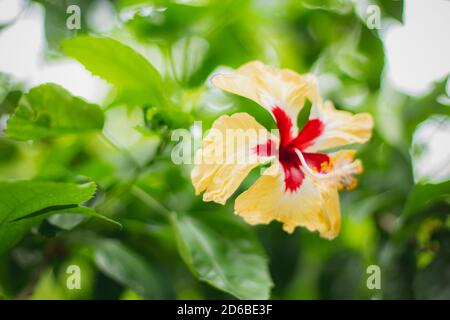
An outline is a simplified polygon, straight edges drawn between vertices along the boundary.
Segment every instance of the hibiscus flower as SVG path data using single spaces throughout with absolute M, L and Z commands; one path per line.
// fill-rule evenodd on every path
M 253 168 L 265 163 L 271 164 L 251 187 L 236 198 L 234 207 L 235 213 L 243 218 L 249 224 L 267 224 L 274 220 L 281 222 L 285 231 L 291 234 L 297 226 L 302 226 L 311 231 L 318 231 L 322 237 L 332 239 L 338 235 L 340 228 L 340 208 L 338 191 L 344 188 L 353 189 L 356 185 L 355 175 L 363 172 L 360 160 L 354 160 L 355 150 L 343 150 L 335 151 L 337 147 L 358 143 L 365 143 L 370 139 L 373 123 L 371 114 L 363 113 L 354 115 L 348 112 L 335 109 L 331 102 L 321 102 L 315 78 L 311 75 L 300 75 L 290 70 L 273 68 L 257 61 L 253 61 L 242 66 L 231 74 L 218 74 L 212 77 L 212 84 L 218 88 L 253 100 L 271 113 L 278 129 L 278 135 L 271 134 L 248 113 L 237 113 L 230 116 L 224 115 L 217 119 L 196 154 L 196 164 L 191 175 L 193 185 L 197 194 L 204 192 L 203 200 L 224 204 L 236 190 Z M 312 104 L 309 120 L 300 131 L 297 127 L 297 116 L 307 100 Z M 253 132 L 255 139 L 238 144 L 235 139 L 227 139 L 229 131 L 238 133 Z

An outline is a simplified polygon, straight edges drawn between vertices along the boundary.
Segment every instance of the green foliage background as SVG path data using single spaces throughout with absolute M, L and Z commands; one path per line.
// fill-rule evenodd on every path
M 346 0 L 296 1 L 196 1 L 186 4 L 168 1 L 121 0 L 109 1 L 115 12 L 115 28 L 101 33 L 90 25 L 85 18 L 97 1 L 61 1 L 35 0 L 44 8 L 48 59 L 59 59 L 64 56 L 76 59 L 90 72 L 108 82 L 112 88 L 103 103 L 97 105 L 73 96 L 55 83 L 29 88 L 4 73 L 0 78 L 0 148 L 0 297 L 6 299 L 159 299 L 163 298 L 326 299 L 429 299 L 450 298 L 450 180 L 435 183 L 414 179 L 412 166 L 421 148 L 413 145 L 413 135 L 418 125 L 436 115 L 449 116 L 444 78 L 426 97 L 410 97 L 391 88 L 382 80 L 385 63 L 384 47 L 378 31 L 366 28 L 366 5 L 379 4 L 383 19 L 402 20 L 403 1 L 371 1 L 359 6 Z M 269 128 L 275 127 L 271 116 L 251 101 L 222 93 L 208 86 L 208 77 L 220 66 L 237 67 L 253 59 L 295 70 L 301 73 L 311 72 L 333 78 L 334 85 L 321 91 L 340 108 L 356 112 L 370 111 L 376 123 L 372 140 L 357 150 L 365 168 L 358 189 L 341 193 L 342 231 L 337 239 L 330 242 L 299 228 L 292 236 L 283 232 L 279 224 L 250 227 L 233 214 L 233 198 L 224 206 L 204 202 L 194 195 L 189 177 L 191 165 L 174 165 L 169 156 L 176 142 L 171 141 L 171 130 L 192 127 L 194 121 L 201 121 L 205 131 L 220 114 L 247 111 Z M 81 6 L 82 30 L 72 32 L 66 28 L 68 2 Z M 381 290 L 368 290 L 366 268 L 373 263 L 381 267 Z M 69 265 L 79 265 L 82 277 L 80 290 L 66 289 L 67 269 Z M 259 176 L 257 169 L 245 180 L 237 194 L 246 188 Z M 299 117 L 300 124 L 308 115 L 307 108 Z

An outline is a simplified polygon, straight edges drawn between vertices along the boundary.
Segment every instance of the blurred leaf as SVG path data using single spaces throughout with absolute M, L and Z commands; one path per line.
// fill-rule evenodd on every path
M 0 254 L 12 247 L 31 227 L 37 224 L 45 217 L 53 212 L 64 211 L 79 210 L 78 212 L 89 209 L 81 209 L 78 205 L 89 200 L 94 195 L 96 188 L 95 183 L 89 183 L 81 185 L 62 183 L 29 181 L 19 181 L 15 182 L 0 182 Z
M 6 96 L 2 102 L 0 102 L 0 115 L 13 113 L 18 104 L 19 101 L 23 93 L 19 90 L 14 90 L 9 92 L 8 92 Z
M 272 283 L 268 270 L 267 259 L 259 243 L 249 228 L 242 223 L 229 216 L 222 214 L 209 213 L 201 216 L 186 215 L 172 216 L 172 221 L 177 237 L 180 254 L 195 276 L 215 287 L 231 294 L 241 299 L 268 299 L 270 295 L 270 290 Z
M 316 9 L 329 10 L 334 11 L 340 14 L 348 14 L 352 9 L 353 5 L 351 0 L 303 0 L 302 3 L 306 8 L 312 9 Z
M 188 85 L 192 78 L 203 64 L 209 48 L 209 43 L 205 39 L 198 37 L 185 37 L 180 39 L 172 45 L 171 52 L 172 65 L 174 76 L 178 82 L 184 85 Z
M 7 162 L 13 160 L 18 154 L 18 147 L 10 141 L 9 141 L 5 139 L 0 139 L 0 163 L 5 162 Z
M 379 35 L 373 32 L 366 27 L 362 27 L 359 41 L 358 46 L 359 53 L 365 56 L 365 60 L 360 71 L 364 76 L 365 81 L 368 87 L 372 90 L 376 90 L 380 88 L 381 77 L 384 67 L 385 58 L 384 55 L 384 48 L 383 43 Z
M 134 2 L 141 2 L 140 6 L 135 3 L 125 3 L 121 1 L 121 12 L 131 16 L 127 23 L 131 30 L 135 32 L 138 37 L 146 40 L 150 39 L 153 41 L 174 42 L 192 29 L 212 28 L 211 23 L 216 21 L 209 21 L 208 25 L 204 25 L 204 21 L 212 18 L 208 14 L 214 15 L 216 11 L 210 10 L 208 6 L 199 6 L 174 2 L 176 1 L 162 1 L 161 6 L 155 5 L 154 1 L 150 2 L 146 1 L 131 1 Z M 230 0 L 225 0 L 218 2 L 212 3 L 212 5 L 224 5 Z
M 71 96 L 65 89 L 55 84 L 45 84 L 34 88 L 22 97 L 15 112 L 8 121 L 6 132 L 9 137 L 20 140 L 37 139 L 73 133 L 81 133 L 94 130 L 101 130 L 103 127 L 104 117 L 101 109 L 97 105 L 86 102 L 80 98 Z
M 450 232 L 447 230 L 441 230 L 433 236 L 434 240 L 439 244 L 437 254 L 431 263 L 425 268 L 417 273 L 414 280 L 414 291 L 416 299 L 428 299 L 441 300 L 450 299 L 450 270 L 449 266 L 450 262 Z
M 335 254 L 328 259 L 328 261 L 323 261 L 323 268 L 320 275 L 319 282 L 319 288 L 321 299 L 350 299 L 356 295 L 363 281 L 363 261 L 361 256 L 357 252 L 343 251 Z
M 50 181 L 59 181 L 72 182 L 73 180 L 72 166 L 79 163 L 85 154 L 83 152 L 88 140 L 73 136 L 65 136 L 58 139 L 52 139 L 51 146 L 46 153 L 43 161 L 39 168 L 36 179 Z M 98 185 L 98 181 L 94 179 L 88 179 L 96 182 Z
M 100 270 L 113 279 L 126 287 L 131 289 L 141 296 L 146 299 L 160 299 L 167 298 L 168 290 L 162 286 L 157 271 L 141 257 L 116 240 L 102 240 L 93 243 L 95 254 L 95 262 Z
M 432 91 L 425 96 L 418 98 L 408 97 L 404 103 L 402 119 L 405 125 L 405 136 L 408 142 L 411 142 L 415 130 L 418 125 L 430 117 L 431 115 L 438 114 L 450 116 L 450 105 L 447 104 L 450 100 L 449 95 L 446 88 L 450 78 L 450 75 L 439 81 L 435 82 Z M 445 105 L 443 100 L 447 102 Z
M 281 293 L 292 284 L 293 279 L 298 268 L 300 245 L 300 233 L 288 234 L 284 232 L 280 232 L 279 224 L 272 223 L 268 226 L 261 226 L 258 233 L 259 237 L 263 244 L 269 258 L 269 266 L 273 281 L 277 285 L 273 289 L 273 297 L 278 298 L 276 295 Z M 284 261 L 284 263 L 279 263 L 279 261 Z
M 381 7 L 383 13 L 399 21 L 399 22 L 403 22 L 403 11 L 404 1 L 402 0 L 379 0 L 378 2 Z
M 45 19 L 44 21 L 45 35 L 47 42 L 48 48 L 55 52 L 59 49 L 59 45 L 62 40 L 78 33 L 86 31 L 88 26 L 86 22 L 87 14 L 90 4 L 94 1 L 90 0 L 60 0 L 56 1 L 50 0 L 34 0 L 34 1 L 42 4 L 45 10 Z M 67 19 L 72 15 L 67 12 L 67 8 L 71 5 L 77 5 L 80 9 L 80 29 L 70 30 L 67 26 Z
M 0 72 L 0 116 L 12 113 L 16 107 L 22 93 L 21 90 L 21 84 L 15 81 L 10 75 Z
M 6 23 L 1 23 L 0 26 L 0 31 L 1 33 L 3 29 L 5 29 L 10 26 L 10 23 L 8 22 Z
M 120 300 L 142 300 L 143 298 L 134 292 L 135 291 L 129 290 L 127 290 L 123 292 L 120 297 Z
M 308 100 L 306 100 L 303 108 L 301 109 L 297 118 L 297 126 L 299 129 L 300 131 L 305 126 L 309 119 L 312 103 Z
M 342 20 L 342 18 L 331 16 L 322 12 L 322 20 L 316 19 L 312 20 L 313 25 L 318 31 L 325 32 L 323 26 L 319 23 L 324 19 L 330 28 L 334 28 L 336 18 L 339 32 L 323 39 L 307 38 L 313 47 L 318 47 L 317 55 L 313 57 L 316 62 L 314 68 L 323 73 L 333 73 L 342 84 L 338 83 L 335 89 L 337 98 L 336 101 L 348 99 L 348 93 L 352 87 L 358 90 L 353 90 L 361 94 L 367 89 L 374 91 L 380 89 L 381 76 L 384 66 L 384 50 L 383 43 L 377 34 L 363 26 L 356 20 L 352 19 Z
M 380 266 L 382 271 L 381 284 L 384 299 L 412 299 L 413 295 L 412 284 L 414 276 L 416 272 L 416 253 L 414 244 L 409 241 L 398 243 L 390 241 L 380 250 Z
M 64 289 L 54 276 L 54 275 L 51 269 L 46 269 L 45 271 L 39 280 L 32 294 L 29 299 L 32 300 L 61 300 L 65 299 Z
M 402 215 L 405 217 L 422 210 L 432 203 L 435 202 L 444 200 L 445 201 L 450 201 L 450 181 L 446 181 L 441 183 L 435 184 L 419 184 L 415 185 L 409 195 Z
M 142 56 L 131 48 L 111 38 L 98 38 L 91 36 L 81 36 L 79 37 L 67 40 L 62 43 L 62 49 L 65 54 L 76 59 L 86 67 L 89 71 L 114 85 L 119 90 L 120 95 L 124 95 L 129 99 L 138 100 L 142 103 L 159 106 L 166 106 L 166 101 L 164 95 L 164 89 L 162 85 L 162 79 L 160 75 L 153 65 Z

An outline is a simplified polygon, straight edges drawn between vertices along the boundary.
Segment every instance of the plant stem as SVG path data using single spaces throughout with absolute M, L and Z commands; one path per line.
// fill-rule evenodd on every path
M 144 203 L 151 209 L 153 210 L 160 215 L 165 218 L 170 218 L 168 217 L 174 213 L 172 212 L 164 206 L 144 190 L 138 186 L 137 185 L 133 185 L 131 189 L 132 193 L 140 200 Z
M 137 176 L 143 169 L 127 150 L 120 147 L 112 140 L 106 132 L 103 132 L 101 136 L 104 141 L 109 145 L 118 151 L 124 154 L 127 158 L 135 167 L 136 175 L 131 181 L 131 190 L 132 194 L 161 216 L 168 220 L 173 213 L 140 187 L 134 184 L 136 181 Z
M 138 172 L 142 171 L 143 168 L 141 166 L 137 161 L 130 153 L 128 150 L 119 146 L 118 143 L 114 142 L 112 138 L 110 136 L 106 131 L 103 131 L 100 137 L 101 137 L 104 142 L 125 156 L 129 162 L 133 164 L 135 170 Z
M 44 273 L 50 262 L 56 255 L 60 254 L 61 250 L 64 250 L 64 246 L 59 242 L 55 239 L 51 239 L 53 240 L 49 241 L 44 249 L 43 256 L 42 260 L 36 268 L 31 275 L 29 280 L 25 287 L 21 290 L 15 298 L 15 300 L 25 300 L 29 298 L 33 293 L 40 280 L 43 273 Z

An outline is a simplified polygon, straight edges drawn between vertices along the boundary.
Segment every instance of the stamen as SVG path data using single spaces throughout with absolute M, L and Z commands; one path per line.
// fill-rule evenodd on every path
M 295 150 L 305 171 L 308 175 L 314 178 L 319 180 L 326 181 L 331 184 L 335 186 L 341 191 L 344 187 L 348 190 L 354 189 L 357 185 L 357 181 L 354 177 L 355 174 L 360 174 L 362 171 L 362 166 L 360 161 L 356 160 L 352 162 L 352 157 L 341 157 L 336 159 L 330 158 L 330 164 L 322 166 L 322 172 L 320 173 L 315 170 L 311 169 L 308 165 L 301 151 Z

